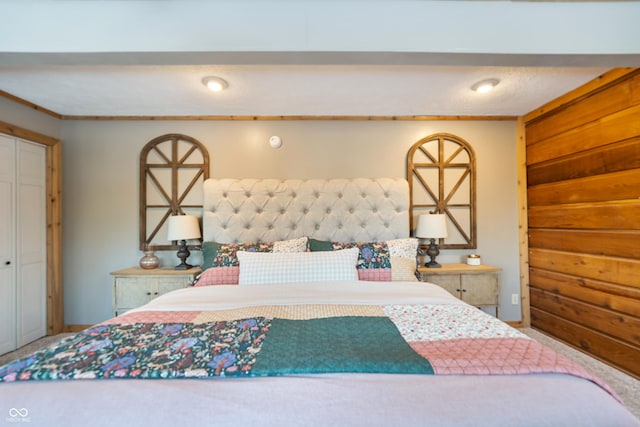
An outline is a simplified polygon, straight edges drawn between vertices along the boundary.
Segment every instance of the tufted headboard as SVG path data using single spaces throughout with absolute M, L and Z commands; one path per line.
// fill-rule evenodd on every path
M 379 241 L 409 236 L 409 193 L 407 180 L 391 178 L 369 179 L 368 178 L 346 179 L 278 180 L 274 179 L 209 179 L 204 182 L 203 240 L 230 243 L 265 241 L 274 241 L 306 236 L 322 240 L 339 241 Z

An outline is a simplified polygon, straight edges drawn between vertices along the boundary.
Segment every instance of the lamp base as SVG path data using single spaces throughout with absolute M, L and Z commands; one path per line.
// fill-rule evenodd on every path
M 430 260 L 429 261 L 425 263 L 425 267 L 430 268 L 441 268 L 441 264 L 437 263 L 436 260 L 437 254 L 438 256 L 440 252 L 438 247 L 436 243 L 435 244 L 435 239 L 432 238 L 428 247 L 426 253 L 430 258 Z
M 190 256 L 190 252 L 187 247 L 186 244 L 186 240 L 181 240 L 181 245 L 177 253 L 177 257 L 182 261 L 179 265 L 175 266 L 175 270 L 187 270 L 193 268 L 193 266 L 189 264 L 186 263 L 186 259 Z
M 194 267 L 194 266 L 191 265 L 186 263 L 182 263 L 174 267 L 175 270 L 188 270 Z
M 440 268 L 442 267 L 441 264 L 438 263 L 434 261 L 435 262 L 426 262 L 424 266 L 428 268 Z

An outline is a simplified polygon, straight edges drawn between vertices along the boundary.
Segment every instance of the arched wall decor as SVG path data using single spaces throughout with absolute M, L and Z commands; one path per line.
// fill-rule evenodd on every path
M 416 142 L 410 149 L 407 156 L 407 177 L 410 193 L 410 221 L 411 231 L 415 228 L 417 215 L 433 212 L 446 214 L 449 237 L 440 240 L 439 248 L 454 249 L 477 249 L 476 224 L 476 177 L 475 154 L 470 144 L 461 138 L 447 133 L 438 133 L 426 137 Z
M 150 245 L 159 250 L 176 250 L 178 246 L 167 240 L 167 220 L 169 216 L 177 214 L 191 214 L 200 216 L 202 211 L 203 191 L 203 183 L 209 176 L 209 155 L 205 146 L 194 138 L 181 134 L 167 134 L 155 138 L 145 145 L 140 154 L 140 232 L 139 241 L 141 250 Z

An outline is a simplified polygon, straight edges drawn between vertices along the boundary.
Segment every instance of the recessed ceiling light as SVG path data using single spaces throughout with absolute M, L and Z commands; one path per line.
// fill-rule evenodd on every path
M 474 91 L 478 93 L 486 93 L 490 91 L 501 82 L 497 79 L 492 79 L 494 78 L 490 79 L 483 80 L 474 84 L 471 88 Z
M 228 87 L 228 83 L 224 79 L 214 76 L 211 76 L 203 78 L 202 83 L 210 90 L 215 92 L 219 92 L 223 90 Z

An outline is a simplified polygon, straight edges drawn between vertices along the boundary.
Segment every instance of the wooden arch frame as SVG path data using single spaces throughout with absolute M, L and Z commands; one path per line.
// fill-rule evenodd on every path
M 167 221 L 168 217 L 172 215 L 185 213 L 183 209 L 202 209 L 202 196 L 199 204 L 188 204 L 184 201 L 198 183 L 202 183 L 209 178 L 209 155 L 205 146 L 194 138 L 181 134 L 166 134 L 155 138 L 146 144 L 142 150 L 140 156 L 140 249 L 144 250 L 147 245 L 151 244 L 159 231 Z M 180 185 L 180 169 L 197 169 L 192 175 L 187 185 L 181 190 Z M 148 203 L 148 184 L 156 189 L 164 203 Z M 149 225 L 149 213 L 154 210 L 163 212 L 160 221 Z M 178 249 L 178 245 L 168 244 L 153 244 L 154 248 L 160 250 L 173 250 Z M 163 183 L 157 172 L 170 169 L 169 183 Z M 152 155 L 159 160 L 153 163 L 148 162 Z
M 476 159 L 474 151 L 470 144 L 461 138 L 448 133 L 437 133 L 421 139 L 411 146 L 407 156 L 407 177 L 410 195 L 410 226 L 412 231 L 415 227 L 414 220 L 419 213 L 435 212 L 446 214 L 451 236 L 451 226 L 456 236 L 463 242 L 447 243 L 445 239 L 440 239 L 439 247 L 449 249 L 477 249 L 476 200 Z M 425 201 L 417 201 L 418 190 Z M 467 187 L 469 194 L 460 194 Z M 448 185 L 450 179 L 454 181 L 452 185 Z M 416 182 L 420 189 L 413 187 Z M 427 176 L 427 171 L 431 172 L 431 176 Z M 462 202 L 454 199 L 463 198 Z M 461 216 L 458 211 L 465 212 Z

